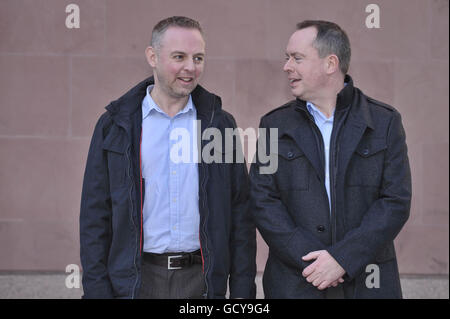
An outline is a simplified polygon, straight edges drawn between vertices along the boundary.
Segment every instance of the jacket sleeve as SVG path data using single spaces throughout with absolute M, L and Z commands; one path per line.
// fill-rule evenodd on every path
M 374 262 L 376 256 L 379 251 L 395 238 L 409 217 L 411 197 L 411 177 L 404 131 L 399 113 L 395 111 L 388 130 L 387 139 L 387 147 L 383 170 L 382 182 L 379 194 L 379 199 L 372 204 L 364 216 L 359 227 L 348 232 L 343 239 L 327 249 L 328 251 L 345 270 L 348 277 L 352 279 L 359 275 L 367 264 Z
M 88 155 L 83 184 L 80 214 L 80 254 L 83 271 L 83 288 L 84 294 L 83 298 L 113 298 L 113 293 L 107 270 L 107 262 L 111 239 L 111 203 L 106 155 L 103 150 L 104 128 L 110 120 L 109 116 L 106 112 L 99 120 L 95 128 Z
M 235 161 L 231 164 L 231 204 L 232 214 L 230 247 L 231 261 L 230 263 L 231 267 L 229 280 L 230 298 L 241 298 L 252 299 L 256 298 L 256 286 L 255 282 L 256 270 L 256 229 L 249 210 L 249 181 L 247 167 L 245 161 L 242 163 Z M 242 148 L 238 137 L 234 155 L 234 159 L 243 158 Z M 228 127 L 236 128 L 236 124 L 234 118 L 228 113 L 230 123 Z
M 255 223 L 263 238 L 270 248 L 270 252 L 274 254 L 287 265 L 301 270 L 311 263 L 302 261 L 301 257 L 312 251 L 320 250 L 326 247 L 308 230 L 299 225 L 296 225 L 287 208 L 281 199 L 281 195 L 275 179 L 275 174 L 262 174 L 259 169 L 264 166 L 259 159 L 259 152 L 263 152 L 270 149 L 269 141 L 270 139 L 270 131 L 263 118 L 259 127 L 266 130 L 266 141 L 258 141 L 257 150 L 254 163 L 251 166 L 250 173 L 251 191 L 250 195 L 251 199 L 250 204 L 252 213 Z M 260 145 L 265 145 L 265 150 L 261 150 Z

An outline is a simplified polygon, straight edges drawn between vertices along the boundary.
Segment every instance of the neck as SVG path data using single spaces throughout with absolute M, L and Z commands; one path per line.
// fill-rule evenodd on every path
M 159 86 L 155 85 L 150 93 L 152 98 L 155 102 L 169 117 L 173 117 L 180 111 L 185 107 L 189 99 L 189 96 L 178 97 L 174 97 L 162 91 Z
M 344 78 L 338 79 L 334 81 L 330 81 L 329 85 L 326 86 L 326 90 L 323 92 L 322 96 L 310 101 L 312 103 L 328 118 L 332 116 L 334 111 L 336 107 L 337 97 L 338 93 L 344 88 Z

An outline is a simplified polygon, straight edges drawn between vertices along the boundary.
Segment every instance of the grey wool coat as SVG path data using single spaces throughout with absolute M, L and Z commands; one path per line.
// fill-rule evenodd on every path
M 277 171 L 272 174 L 261 174 L 259 169 L 265 165 L 258 156 L 250 168 L 251 188 L 251 211 L 258 229 L 269 247 L 269 254 L 263 277 L 265 298 L 325 298 L 325 291 L 319 291 L 300 274 L 312 262 L 303 262 L 301 257 L 312 251 L 326 249 L 346 271 L 343 286 L 346 298 L 402 298 L 396 254 L 393 241 L 409 217 L 411 197 L 411 178 L 404 131 L 399 113 L 392 107 L 368 97 L 355 87 L 351 78 L 347 74 L 345 87 L 338 95 L 330 146 L 330 182 L 331 208 L 329 203 L 325 186 L 324 149 L 322 137 L 306 107 L 306 102 L 296 99 L 266 114 L 261 120 L 260 128 L 278 128 Z M 264 141 L 259 141 L 267 150 L 271 152 L 268 133 Z M 376 288 L 366 282 L 376 280 Z

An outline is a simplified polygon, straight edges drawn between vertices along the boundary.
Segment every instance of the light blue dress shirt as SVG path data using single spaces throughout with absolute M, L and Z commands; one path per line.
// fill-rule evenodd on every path
M 198 190 L 199 186 L 197 160 L 193 157 L 197 155 L 197 134 L 196 109 L 190 95 L 188 102 L 184 108 L 172 118 L 160 109 L 150 95 L 153 85 L 147 87 L 147 93 L 142 103 L 142 143 L 141 147 L 142 159 L 142 175 L 145 180 L 145 196 L 143 208 L 144 251 L 154 253 L 177 252 L 191 252 L 200 249 L 199 236 L 199 223 Z M 188 161 L 180 161 L 171 159 L 170 150 L 189 150 Z M 179 135 L 171 136 L 171 132 L 175 129 L 180 129 L 189 133 L 189 138 L 183 138 Z
M 333 127 L 334 113 L 333 109 L 333 114 L 329 119 L 316 107 L 311 103 L 307 101 L 307 108 L 310 113 L 313 117 L 316 125 L 319 129 L 322 135 L 324 144 L 325 158 L 325 185 L 328 197 L 330 210 L 331 212 L 330 182 L 329 157 L 331 136 Z

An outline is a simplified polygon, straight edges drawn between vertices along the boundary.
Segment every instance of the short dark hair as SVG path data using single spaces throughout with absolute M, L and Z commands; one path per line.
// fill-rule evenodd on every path
M 315 27 L 317 31 L 316 39 L 313 41 L 313 45 L 318 51 L 319 57 L 322 58 L 330 54 L 335 54 L 338 58 L 341 72 L 345 75 L 348 71 L 350 65 L 351 51 L 350 42 L 345 31 L 336 24 L 332 22 L 317 20 L 305 20 L 296 25 L 298 31 L 309 27 Z
M 159 49 L 162 36 L 169 27 L 179 27 L 198 30 L 204 37 L 203 31 L 198 21 L 187 17 L 181 16 L 173 16 L 162 20 L 157 23 L 154 27 L 152 31 L 152 36 L 150 45 Z

